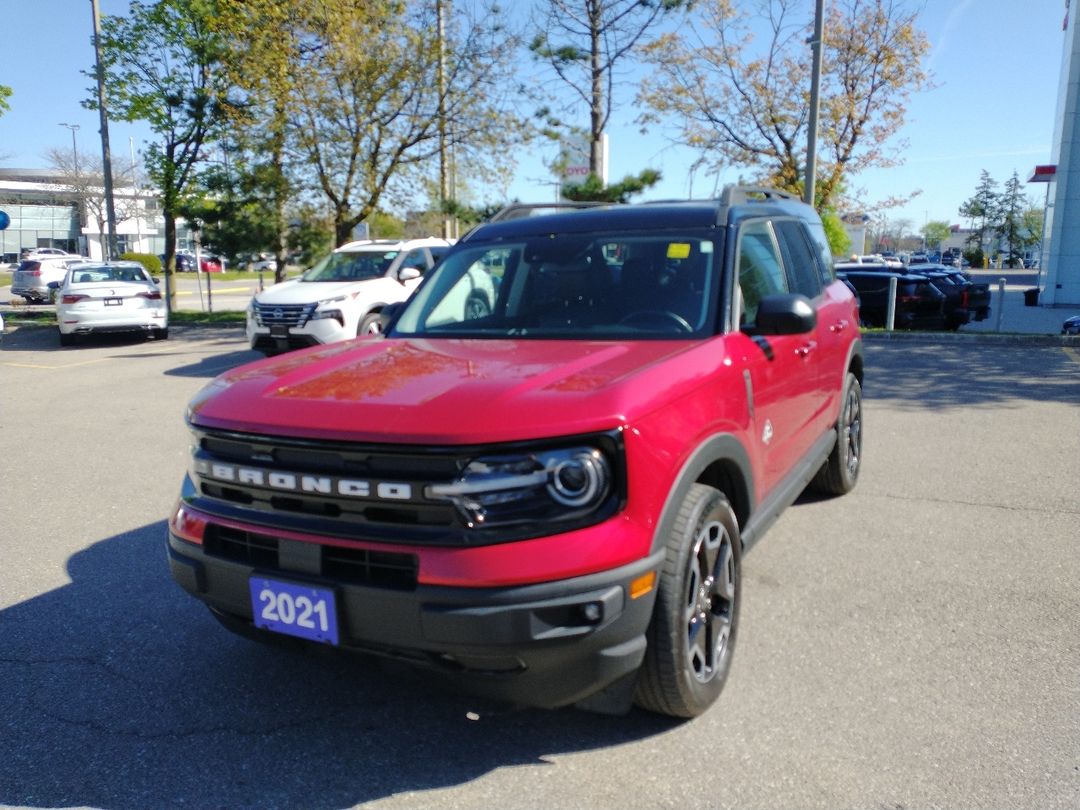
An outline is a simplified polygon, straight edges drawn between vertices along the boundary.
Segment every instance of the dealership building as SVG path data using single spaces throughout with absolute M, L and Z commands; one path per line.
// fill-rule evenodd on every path
M 102 223 L 105 206 L 103 190 L 99 187 L 81 187 L 63 172 L 52 169 L 28 169 L 0 168 L 0 209 L 10 220 L 8 227 L 0 232 L 0 264 L 17 262 L 21 252 L 44 247 L 58 248 L 97 260 L 104 258 L 104 244 L 107 240 Z M 134 252 L 156 254 L 164 253 L 164 224 L 159 200 L 156 195 L 129 186 L 114 188 L 114 206 L 117 216 L 117 240 L 119 253 Z M 177 249 L 190 248 L 191 234 L 184 221 L 178 221 Z

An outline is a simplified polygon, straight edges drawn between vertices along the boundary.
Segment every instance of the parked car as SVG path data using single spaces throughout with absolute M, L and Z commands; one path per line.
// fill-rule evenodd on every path
M 889 299 L 889 278 L 897 278 L 894 328 L 901 329 L 943 330 L 946 326 L 945 304 L 946 296 L 925 276 L 896 272 L 887 272 L 858 269 L 842 269 L 838 267 L 838 275 L 852 284 L 859 294 L 861 320 L 866 326 L 882 327 L 886 325 Z
M 253 272 L 276 272 L 277 266 L 276 258 L 273 254 L 265 253 L 255 255 L 248 265 L 247 269 Z
M 12 277 L 11 292 L 26 299 L 30 303 L 48 303 L 51 299 L 50 284 L 54 282 L 62 282 L 65 277 L 68 267 L 77 262 L 86 261 L 82 257 L 66 255 L 62 256 L 49 255 L 36 258 L 27 258 L 20 262 Z
M 1062 335 L 1080 335 L 1080 314 L 1066 319 L 1063 324 L 1061 332 Z
M 168 311 L 156 282 L 139 263 L 121 261 L 112 263 L 78 263 L 69 267 L 57 298 L 57 321 L 61 346 L 71 346 L 83 335 L 124 332 L 140 332 L 162 340 L 168 338 Z
M 20 254 L 20 260 L 48 257 L 72 257 L 79 258 L 78 254 L 73 254 L 59 248 L 45 247 L 33 248 L 23 249 Z
M 945 329 L 955 330 L 970 322 L 984 320 L 989 316 L 991 295 L 988 283 L 974 283 L 968 273 L 939 264 L 924 263 L 910 265 L 907 271 L 909 275 L 919 275 L 927 278 L 946 296 L 945 305 Z M 895 273 L 894 269 L 884 264 L 867 264 L 839 263 L 836 268 L 840 273 L 852 270 L 888 273 Z
M 193 254 L 178 251 L 175 255 L 175 268 L 176 272 L 194 272 L 195 268 L 195 258 Z M 166 258 L 164 254 L 159 254 L 159 258 L 162 263 L 162 267 L 164 267 Z
M 186 412 L 193 448 L 168 529 L 171 575 L 229 630 L 268 642 L 284 639 L 379 654 L 431 668 L 456 684 L 501 700 L 551 707 L 577 704 L 615 714 L 636 702 L 649 711 L 685 718 L 706 712 L 723 690 L 740 630 L 740 595 L 755 582 L 743 579 L 740 558 L 807 486 L 837 496 L 855 487 L 862 461 L 862 351 L 853 296 L 835 277 L 824 228 L 815 210 L 785 193 L 729 187 L 719 200 L 605 206 L 490 221 L 469 232 L 429 274 L 380 336 L 258 361 L 220 376 L 195 396 Z M 484 312 L 465 305 L 480 286 L 498 293 Z M 344 295 L 327 282 L 323 313 L 341 307 Z
M 225 263 L 223 259 L 210 255 L 204 255 L 200 257 L 200 271 L 208 273 L 218 273 L 223 272 Z
M 404 241 L 355 241 L 338 248 L 298 278 L 273 285 L 254 297 L 247 311 L 247 336 L 251 347 L 269 355 L 307 346 L 330 343 L 382 331 L 381 311 L 388 305 L 404 301 L 418 285 L 423 275 L 449 250 L 451 243 L 438 237 Z

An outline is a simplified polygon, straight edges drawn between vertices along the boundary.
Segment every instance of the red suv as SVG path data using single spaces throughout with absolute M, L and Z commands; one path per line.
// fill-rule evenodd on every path
M 855 486 L 861 460 L 861 354 L 855 298 L 835 276 L 822 225 L 812 209 L 780 192 L 732 188 L 719 201 L 606 206 L 533 215 L 519 209 L 477 229 L 461 240 L 390 320 L 384 335 L 312 349 L 236 369 L 211 382 L 189 405 L 192 462 L 168 529 L 173 577 L 233 631 L 263 639 L 291 637 L 416 662 L 491 697 L 549 707 L 576 704 L 602 711 L 625 711 L 632 703 L 681 718 L 700 714 L 718 697 L 728 671 L 738 629 L 742 555 L 808 484 L 838 494 Z M 480 281 L 494 298 L 482 311 L 466 305 Z

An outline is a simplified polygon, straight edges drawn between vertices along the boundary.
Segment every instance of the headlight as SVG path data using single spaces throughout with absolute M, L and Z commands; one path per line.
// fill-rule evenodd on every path
M 606 502 L 612 493 L 611 465 L 603 453 L 591 446 L 546 451 L 540 451 L 525 455 L 485 457 L 472 460 L 453 483 L 427 486 L 427 497 L 451 501 L 471 528 L 505 526 L 534 521 L 577 520 Z
M 310 320 L 333 319 L 337 321 L 343 328 L 344 324 L 344 317 L 342 311 L 339 309 L 327 309 L 325 310 L 317 310 L 310 316 Z

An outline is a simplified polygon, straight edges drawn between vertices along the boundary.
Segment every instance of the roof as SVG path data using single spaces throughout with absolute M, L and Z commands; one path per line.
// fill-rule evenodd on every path
M 526 211 L 530 206 L 514 206 L 522 211 L 508 218 L 497 216 L 494 220 L 479 226 L 464 237 L 462 241 L 482 241 L 561 234 L 627 230 L 655 231 L 710 228 L 727 224 L 729 212 L 740 218 L 761 215 L 805 217 L 809 208 L 791 195 L 766 189 L 743 187 L 729 187 L 720 199 L 646 202 L 630 204 L 593 205 L 582 207 L 542 205 L 532 206 L 535 211 Z

